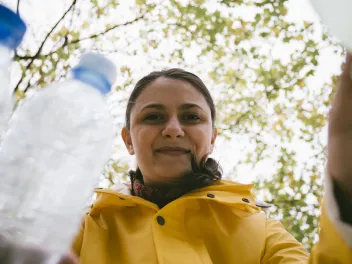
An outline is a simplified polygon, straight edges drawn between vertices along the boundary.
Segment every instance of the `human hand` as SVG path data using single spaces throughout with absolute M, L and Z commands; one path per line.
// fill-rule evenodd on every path
M 14 243 L 10 241 L 4 236 L 0 234 L 0 263 L 3 264 L 42 264 L 46 263 L 50 256 L 47 252 L 35 247 L 25 246 Z M 74 253 L 70 252 L 62 257 L 57 264 L 78 264 L 79 262 L 78 258 L 76 257 Z
M 328 154 L 328 170 L 329 174 L 347 196 L 347 199 L 352 199 L 352 66 L 352 57 L 350 53 L 347 57 L 337 88 L 329 116 Z
M 79 262 L 78 258 L 73 252 L 69 252 L 69 253 L 63 256 L 60 260 L 58 264 L 79 264 Z

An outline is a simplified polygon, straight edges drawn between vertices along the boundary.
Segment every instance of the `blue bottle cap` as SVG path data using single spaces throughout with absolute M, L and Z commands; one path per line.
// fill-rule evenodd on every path
M 99 89 L 102 93 L 106 94 L 106 93 L 110 92 L 112 84 L 115 82 L 117 73 L 116 72 L 116 68 L 112 61 L 104 57 L 103 55 L 95 53 L 88 53 L 83 55 L 80 60 L 78 65 L 72 69 L 74 78 L 78 79 L 95 87 Z
M 79 62 L 78 67 L 82 67 L 93 70 L 103 75 L 111 85 L 115 82 L 116 78 L 116 68 L 112 61 L 108 59 L 104 56 L 100 54 L 90 52 L 85 54 L 81 57 Z
M 0 5 L 0 44 L 5 46 L 11 49 L 16 49 L 19 45 L 21 42 L 26 31 L 26 26 L 24 22 L 20 17 L 20 16 L 8 8 L 2 5 Z

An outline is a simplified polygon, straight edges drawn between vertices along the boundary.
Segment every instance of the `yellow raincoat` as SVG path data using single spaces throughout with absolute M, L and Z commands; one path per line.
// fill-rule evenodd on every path
M 352 255 L 351 251 L 334 228 L 323 212 L 321 222 L 321 241 L 314 247 L 310 258 L 300 243 L 293 238 L 278 221 L 268 219 L 258 206 L 250 191 L 253 186 L 222 181 L 215 185 L 193 191 L 179 198 L 160 209 L 156 205 L 141 198 L 105 189 L 96 190 L 97 198 L 89 213 L 85 217 L 83 225 L 74 242 L 73 249 L 80 258 L 81 264 L 128 264 L 132 263 L 187 264 L 257 264 L 262 263 L 269 264 L 295 264 L 306 263 L 323 264 L 352 263 Z

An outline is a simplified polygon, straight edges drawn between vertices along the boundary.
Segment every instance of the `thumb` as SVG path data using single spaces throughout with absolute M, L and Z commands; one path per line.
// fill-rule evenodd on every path
M 61 258 L 58 264 L 79 264 L 79 260 L 77 256 L 72 252 L 70 252 L 68 253 Z

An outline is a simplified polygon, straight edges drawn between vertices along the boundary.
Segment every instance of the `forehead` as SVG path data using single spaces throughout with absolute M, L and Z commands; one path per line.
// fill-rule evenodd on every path
M 183 80 L 173 79 L 161 77 L 157 79 L 147 86 L 138 97 L 135 105 L 134 110 L 138 112 L 138 110 L 149 104 L 162 104 L 167 107 L 171 107 L 187 103 L 196 104 L 202 107 L 206 111 L 210 112 L 209 107 L 202 93 L 195 87 L 191 84 Z

